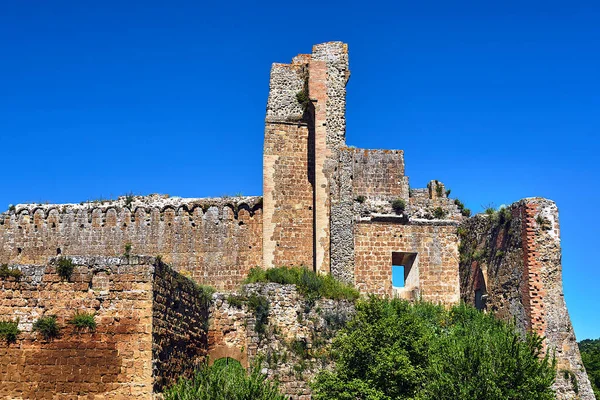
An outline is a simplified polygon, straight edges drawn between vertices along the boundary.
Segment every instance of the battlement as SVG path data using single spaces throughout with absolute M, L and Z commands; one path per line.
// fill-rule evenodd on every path
M 0 215 L 0 263 L 45 263 L 49 257 L 60 255 L 89 254 L 107 256 L 118 256 L 124 254 L 127 245 L 131 254 L 147 254 L 160 255 L 180 271 L 202 282 L 209 283 L 221 289 L 229 289 L 238 284 L 252 267 L 260 265 L 262 257 L 262 197 L 182 198 L 153 195 L 145 197 L 137 196 L 120 198 L 114 201 L 103 201 L 74 204 L 19 204 L 13 210 Z

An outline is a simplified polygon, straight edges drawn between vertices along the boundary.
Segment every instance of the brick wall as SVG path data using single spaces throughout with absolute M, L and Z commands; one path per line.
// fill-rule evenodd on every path
M 177 270 L 192 277 L 198 282 L 229 290 L 237 286 L 247 274 L 249 269 L 262 264 L 262 198 L 238 197 L 215 199 L 185 199 L 150 196 L 136 198 L 129 204 L 124 200 L 77 204 L 53 205 L 18 205 L 15 211 L 0 215 L 0 263 L 43 264 L 50 258 L 58 254 L 67 255 L 85 254 L 107 256 L 119 256 L 124 254 L 126 244 L 131 243 L 131 254 L 161 255 L 163 259 Z
M 392 296 L 392 252 L 418 253 L 413 268 L 418 268 L 418 293 L 423 300 L 436 303 L 453 304 L 459 302 L 458 243 L 456 232 L 456 225 L 440 222 L 421 223 L 408 225 L 389 222 L 359 222 L 355 226 L 355 285 L 361 292 Z
M 509 206 L 506 213 L 499 212 L 494 215 L 478 215 L 462 223 L 459 229 L 461 238 L 460 259 L 461 298 L 467 303 L 476 304 L 475 291 L 483 289 L 488 298 L 480 305 L 497 316 L 509 321 L 515 321 L 517 328 L 523 332 L 534 331 L 544 338 L 545 350 L 554 352 L 557 358 L 558 372 L 554 387 L 558 399 L 594 399 L 591 387 L 583 366 L 563 295 L 560 238 L 557 207 L 552 201 L 540 198 L 528 198 Z M 576 374 L 579 394 L 568 379 L 564 378 L 564 369 Z
M 164 387 L 173 383 L 180 377 L 190 377 L 195 369 L 206 357 L 208 346 L 207 335 L 211 295 L 188 279 L 177 273 L 165 263 L 157 262 L 155 266 L 153 285 L 153 304 L 152 337 L 154 388 L 154 392 L 160 392 Z
M 264 165 L 264 187 L 265 209 L 264 232 L 264 264 L 265 268 L 283 266 L 313 266 L 313 189 L 314 179 L 312 171 L 311 151 L 309 144 L 309 129 L 306 123 L 267 123 L 265 134 Z
M 90 395 L 101 394 L 102 398 L 129 399 L 149 399 L 152 393 L 152 339 L 150 334 L 152 322 L 152 265 L 147 258 L 133 258 L 129 261 L 116 258 L 75 257 L 74 261 L 77 265 L 70 281 L 64 281 L 56 274 L 55 265 L 24 265 L 19 267 L 24 274 L 19 281 L 0 279 L 0 314 L 4 320 L 19 319 L 20 334 L 15 344 L 0 343 L 0 397 L 10 399 L 51 398 L 55 399 L 86 398 Z M 32 325 L 40 316 L 56 315 L 61 328 L 60 337 L 51 341 L 43 340 L 38 333 L 32 332 Z M 76 310 L 96 313 L 97 330 L 93 333 L 79 333 L 67 322 Z

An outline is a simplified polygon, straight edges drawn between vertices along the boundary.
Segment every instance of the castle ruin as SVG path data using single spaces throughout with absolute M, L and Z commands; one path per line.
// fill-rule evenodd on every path
M 18 320 L 22 332 L 15 344 L 0 344 L 0 395 L 4 398 L 36 398 L 41 391 L 55 393 L 54 398 L 84 398 L 91 393 L 106 398 L 150 398 L 176 376 L 190 371 L 204 355 L 233 357 L 246 363 L 257 354 L 251 332 L 225 307 L 223 295 L 215 295 L 212 305 L 193 300 L 198 288 L 185 284 L 182 275 L 226 293 L 237 289 L 252 267 L 303 266 L 354 285 L 361 292 L 448 304 L 465 301 L 507 320 L 514 320 L 521 331 L 533 330 L 545 338 L 545 350 L 555 352 L 560 370 L 572 371 L 578 382 L 577 394 L 570 381 L 559 373 L 555 387 L 559 399 L 595 399 L 581 361 L 562 291 L 560 236 L 557 207 L 550 199 L 526 198 L 498 212 L 471 217 L 460 201 L 450 198 L 443 183 L 432 179 L 426 188 L 411 188 L 405 171 L 403 150 L 356 149 L 345 145 L 345 98 L 350 73 L 347 45 L 338 41 L 315 45 L 311 54 L 297 55 L 290 64 L 272 64 L 265 123 L 262 197 L 182 198 L 155 195 L 76 204 L 21 204 L 0 215 L 0 263 L 21 271 L 22 279 L 0 278 L 0 317 Z M 75 309 L 94 310 L 101 321 L 98 332 L 90 336 L 44 342 L 31 330 L 34 319 L 54 313 L 63 323 Z M 63 282 L 56 272 L 57 257 L 70 257 L 77 266 L 72 281 Z M 295 399 L 311 398 L 306 386 L 284 385 Z M 404 266 L 404 286 L 393 285 L 393 266 Z M 283 323 L 291 333 L 306 328 Z M 298 294 L 273 289 L 285 298 Z

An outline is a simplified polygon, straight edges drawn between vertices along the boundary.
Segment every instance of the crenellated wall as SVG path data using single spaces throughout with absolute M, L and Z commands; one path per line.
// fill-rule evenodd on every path
M 556 355 L 558 371 L 554 387 L 558 399 L 595 399 L 583 366 L 563 295 L 560 238 L 557 207 L 552 201 L 541 198 L 527 198 L 491 215 L 481 214 L 464 221 L 459 228 L 460 240 L 460 263 L 461 299 L 506 320 L 514 321 L 521 332 L 533 331 L 543 337 L 545 349 Z M 565 376 L 565 370 L 576 375 L 577 388 Z
M 123 255 L 127 244 L 131 246 L 130 254 L 162 255 L 163 259 L 177 270 L 201 283 L 211 285 L 217 288 L 230 290 L 241 282 L 251 268 L 262 264 L 262 199 L 257 197 L 237 197 L 210 199 L 187 199 L 150 196 L 130 199 L 121 198 L 117 201 L 56 205 L 40 205 L 34 204 L 18 205 L 14 211 L 0 215 L 0 263 L 22 263 L 43 264 L 51 257 L 58 255 L 85 255 L 118 256 Z

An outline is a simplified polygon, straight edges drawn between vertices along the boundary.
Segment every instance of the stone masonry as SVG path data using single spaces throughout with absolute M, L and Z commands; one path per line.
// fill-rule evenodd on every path
M 192 282 L 150 257 L 132 257 L 128 258 L 108 257 L 72 257 L 75 268 L 70 280 L 63 279 L 56 272 L 57 258 L 44 265 L 23 265 L 15 266 L 23 273 L 20 279 L 0 278 L 0 314 L 3 321 L 18 321 L 20 332 L 15 343 L 1 343 L 0 351 L 0 398 L 11 399 L 150 399 L 156 388 L 173 381 L 176 377 L 189 375 L 206 354 L 206 328 L 201 322 L 206 320 L 208 308 L 195 304 L 200 292 Z M 31 328 L 38 318 L 55 315 L 61 328 L 58 338 L 46 340 Z M 94 313 L 97 326 L 95 331 L 79 331 L 68 322 L 77 311 Z M 180 302 L 177 308 L 172 305 L 175 301 Z
M 545 350 L 556 354 L 559 367 L 555 389 L 559 399 L 593 399 L 563 296 L 558 209 L 549 199 L 526 198 L 501 211 L 473 217 L 440 181 L 432 179 L 426 188 L 410 188 L 402 150 L 362 149 L 346 146 L 346 89 L 350 76 L 348 45 L 339 41 L 315 45 L 311 53 L 295 56 L 290 64 L 274 63 L 271 69 L 265 122 L 263 164 L 263 197 L 183 198 L 164 196 L 124 196 L 116 200 L 86 202 L 78 204 L 18 204 L 0 215 L 0 263 L 24 272 L 21 281 L 0 277 L 0 319 L 18 319 L 22 333 L 16 343 L 0 345 L 0 398 L 60 397 L 77 399 L 86 393 L 105 398 L 149 398 L 178 376 L 189 374 L 206 356 L 235 358 L 247 366 L 260 354 L 267 356 L 299 339 L 308 346 L 310 329 L 324 326 L 324 316 L 299 314 L 300 301 L 292 288 L 268 287 L 242 289 L 238 296 L 260 295 L 270 299 L 269 320 L 275 328 L 267 342 L 254 328 L 251 309 L 229 305 L 227 294 L 218 294 L 209 305 L 199 285 L 210 285 L 225 293 L 236 292 L 252 267 L 303 266 L 354 285 L 362 292 L 452 305 L 462 300 L 515 323 L 520 332 L 534 331 L 544 337 Z M 299 371 L 290 372 L 282 360 L 271 360 L 267 373 L 282 380 L 285 392 L 297 400 L 311 397 Z M 57 314 L 63 336 L 47 343 L 32 333 L 32 322 L 41 315 Z M 95 311 L 100 326 L 95 333 L 76 334 L 66 320 L 77 309 Z M 73 280 L 63 282 L 55 273 L 56 257 L 69 257 L 77 263 Z M 404 266 L 403 287 L 392 284 L 392 266 Z M 346 315 L 344 304 L 319 306 Z M 577 378 L 579 391 L 563 377 L 566 373 Z M 132 257 L 133 253 L 156 257 Z

